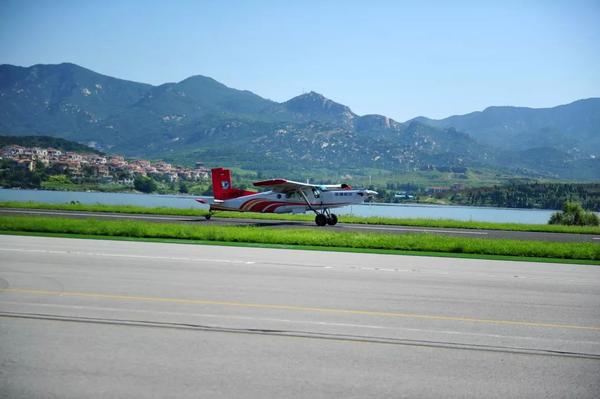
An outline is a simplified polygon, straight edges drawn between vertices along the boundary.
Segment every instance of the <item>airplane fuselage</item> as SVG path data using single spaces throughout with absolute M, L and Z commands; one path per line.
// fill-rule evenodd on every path
M 343 190 L 305 190 L 289 193 L 269 191 L 254 194 L 226 200 L 216 201 L 210 205 L 211 210 L 228 210 L 246 212 L 275 213 L 303 213 L 310 210 L 319 210 L 342 207 L 344 206 L 363 203 L 366 197 L 365 190 L 341 189 Z

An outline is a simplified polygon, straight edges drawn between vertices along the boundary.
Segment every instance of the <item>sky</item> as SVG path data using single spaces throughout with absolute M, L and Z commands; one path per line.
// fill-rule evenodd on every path
M 193 75 L 209 76 L 231 87 L 252 91 L 260 96 L 281 102 L 311 90 L 350 107 L 357 114 L 381 114 L 403 121 L 420 115 L 437 118 L 480 110 L 492 105 L 549 107 L 591 97 L 600 97 L 600 0 L 406 1 L 232 1 L 214 1 L 54 0 L 50 1 L 0 0 L 0 63 L 24 66 L 72 62 L 106 75 L 155 85 L 182 80 Z

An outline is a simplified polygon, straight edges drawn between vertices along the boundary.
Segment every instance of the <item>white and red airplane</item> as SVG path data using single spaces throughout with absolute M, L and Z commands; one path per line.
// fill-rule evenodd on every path
M 232 187 L 230 169 L 214 168 L 211 171 L 212 177 L 214 200 L 210 202 L 210 209 L 206 219 L 210 218 L 215 211 L 232 211 L 270 213 L 304 213 L 311 210 L 316 214 L 315 221 L 318 226 L 335 225 L 338 221 L 337 215 L 330 213 L 330 209 L 360 203 L 375 196 L 377 192 L 364 189 L 353 189 L 348 184 L 330 185 L 318 185 L 296 182 L 280 178 L 276 179 L 254 182 L 253 186 L 269 188 L 270 190 L 263 192 L 248 191 Z M 208 203 L 202 199 L 196 199 L 201 203 Z

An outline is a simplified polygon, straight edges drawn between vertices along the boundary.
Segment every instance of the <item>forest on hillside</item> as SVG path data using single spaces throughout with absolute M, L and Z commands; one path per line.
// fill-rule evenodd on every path
M 600 212 L 600 184 L 595 183 L 513 183 L 502 186 L 498 185 L 489 187 L 471 188 L 451 193 L 443 193 L 436 196 L 440 198 L 445 198 L 451 202 L 456 204 L 476 206 L 489 206 L 515 208 L 561 209 L 566 200 L 580 202 L 584 209 Z

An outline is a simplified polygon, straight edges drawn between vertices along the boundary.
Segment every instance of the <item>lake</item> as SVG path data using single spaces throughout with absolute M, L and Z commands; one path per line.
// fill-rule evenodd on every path
M 359 216 L 379 216 L 383 217 L 449 219 L 472 221 L 505 222 L 512 223 L 546 224 L 554 210 L 524 209 L 482 207 L 411 204 L 377 204 L 356 205 L 337 209 L 334 212 L 340 215 L 347 214 L 353 214 Z M 69 192 L 38 190 L 8 189 L 0 189 L 0 201 L 33 201 L 51 203 L 64 203 L 74 201 L 89 204 L 135 205 L 153 207 L 157 206 L 179 208 L 207 209 L 207 205 L 198 204 L 194 199 L 201 197 L 186 195 L 168 195 L 89 192 Z

